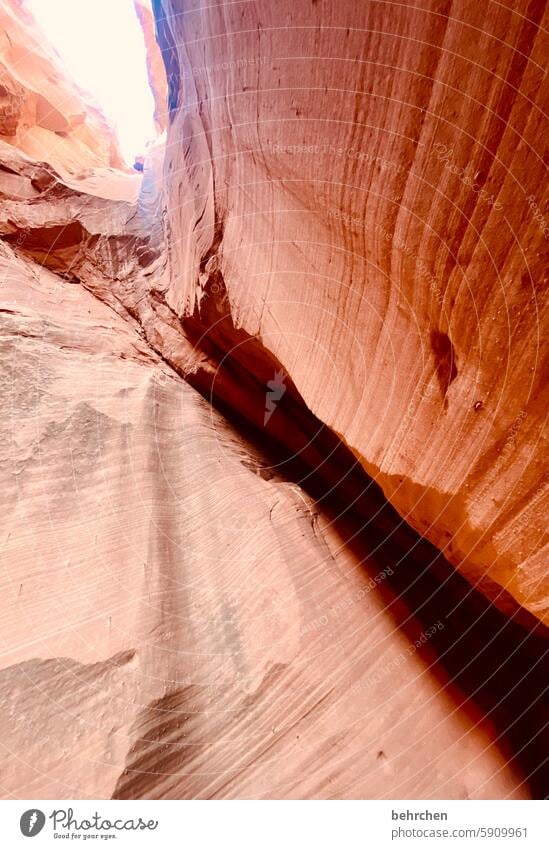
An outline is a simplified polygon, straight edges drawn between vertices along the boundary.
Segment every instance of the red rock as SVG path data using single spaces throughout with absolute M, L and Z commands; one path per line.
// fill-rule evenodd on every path
M 168 78 L 168 144 L 150 149 L 143 178 L 120 167 L 109 130 L 59 70 L 22 6 L 11 0 L 0 13 L 15 50 L 0 49 L 6 93 L 0 101 L 0 142 L 0 353 L 5 394 L 2 417 L 4 564 L 2 690 L 3 793 L 10 798 L 510 798 L 547 795 L 546 568 L 542 561 L 544 423 L 540 332 L 545 300 L 541 125 L 543 99 L 541 6 L 423 8 L 352 3 L 192 5 L 161 0 L 155 24 Z M 146 6 L 138 3 L 148 51 L 160 122 L 162 81 Z M 41 97 L 54 108 L 40 119 Z
M 226 7 L 199 2 L 186 12 L 177 0 L 164 0 L 162 6 L 178 48 L 177 111 L 171 114 L 165 168 L 174 269 L 165 300 L 180 317 L 194 311 L 201 300 L 200 267 L 205 257 L 215 257 L 235 325 L 263 343 L 293 380 L 309 409 L 341 437 L 404 517 L 503 608 L 510 609 L 514 600 L 547 622 L 549 590 L 546 568 L 548 492 L 547 465 L 547 351 L 540 338 L 547 323 L 547 186 L 543 144 L 547 98 L 545 4 L 483 7 L 460 3 L 447 14 L 434 5 L 406 7 L 354 2 L 285 4 L 264 2 Z M 171 41 L 165 36 L 161 45 L 170 53 Z

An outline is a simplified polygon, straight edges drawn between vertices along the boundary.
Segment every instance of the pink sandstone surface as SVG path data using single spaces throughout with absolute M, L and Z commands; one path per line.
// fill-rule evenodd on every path
M 547 155 L 542 138 L 547 129 L 547 13 L 544 2 L 514 4 L 338 2 L 153 3 L 157 46 L 152 41 L 152 10 L 139 1 L 159 128 L 168 134 L 149 151 L 143 176 L 128 171 L 101 113 L 70 82 L 21 1 L 8 0 L 0 11 L 0 325 L 3 390 L 2 437 L 1 784 L 3 798 L 519 798 L 547 795 L 547 490 Z

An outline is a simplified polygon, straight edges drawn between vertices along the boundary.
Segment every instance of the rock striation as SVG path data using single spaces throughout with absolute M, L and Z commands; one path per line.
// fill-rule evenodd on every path
M 235 4 L 228 6 L 160 0 L 158 15 L 171 34 L 159 30 L 168 67 L 177 44 L 177 74 L 172 70 L 172 108 L 165 169 L 174 274 L 167 292 L 167 303 L 180 317 L 195 310 L 203 298 L 205 259 L 222 275 L 234 324 L 262 342 L 291 377 L 309 409 L 342 438 L 406 520 L 436 544 L 465 575 L 507 609 L 512 598 L 547 622 L 549 590 L 546 568 L 549 481 L 547 477 L 547 351 L 541 340 L 547 327 L 548 205 L 546 170 L 547 14 L 545 3 L 469 7 L 466 3 L 403 7 L 384 3 Z
M 547 202 L 543 143 L 547 17 L 544 3 L 397 5 L 382 2 L 212 3 L 155 0 L 152 13 L 142 0 L 136 4 L 149 50 L 149 74 L 165 139 L 150 149 L 143 176 L 126 172 L 103 117 L 69 82 L 21 2 L 9 0 L 2 9 L 0 129 L 0 349 L 4 395 L 2 430 L 3 591 L 2 596 L 2 794 L 10 798 L 519 798 L 548 795 L 547 665 L 546 420 Z

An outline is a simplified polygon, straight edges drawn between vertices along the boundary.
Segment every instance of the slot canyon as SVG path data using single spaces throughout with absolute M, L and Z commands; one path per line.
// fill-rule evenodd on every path
M 3 799 L 549 799 L 549 625 L 547 413 L 549 11 L 544 0 L 473 3 L 466 0 L 235 0 L 136 0 L 157 133 L 136 171 L 122 156 L 115 131 L 100 108 L 71 77 L 24 0 L 2 0 L 0 7 L 0 310 L 2 404 L 1 787 Z

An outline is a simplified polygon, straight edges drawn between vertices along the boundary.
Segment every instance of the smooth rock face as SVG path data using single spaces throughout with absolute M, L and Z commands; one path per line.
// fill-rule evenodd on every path
M 420 5 L 338 2 L 217 4 L 160 0 L 161 42 L 171 69 L 171 113 L 165 170 L 174 268 L 166 302 L 180 315 L 194 311 L 202 296 L 201 263 L 207 255 L 222 275 L 234 324 L 260 340 L 291 377 L 310 410 L 340 435 L 405 519 L 442 549 L 451 561 L 506 609 L 509 595 L 547 622 L 549 591 L 546 566 L 548 489 L 547 468 L 547 351 L 542 339 L 547 328 L 548 186 L 546 177 L 547 15 L 545 2 L 512 4 L 426 3 Z
M 422 628 L 399 634 L 378 590 L 390 574 L 365 572 L 356 553 L 344 546 L 335 525 L 317 512 L 311 499 L 271 470 L 270 476 L 246 443 L 153 353 L 134 330 L 92 295 L 2 248 L 2 364 L 5 385 L 2 445 L 5 585 L 1 628 L 4 635 L 0 726 L 4 729 L 2 787 L 8 796 L 163 798 L 215 797 L 522 796 L 527 790 L 496 746 L 493 725 L 457 710 L 458 701 L 432 672 L 433 654 L 414 648 Z
M 530 3 L 528 19 L 494 4 L 482 13 L 464 4 L 420 10 L 375 3 L 181 5 L 157 0 L 153 7 L 168 80 L 168 146 L 152 148 L 143 177 L 118 170 L 105 153 L 103 131 L 78 97 L 89 152 L 72 156 L 48 143 L 38 158 L 26 144 L 17 104 L 29 91 L 12 73 L 0 144 L 0 313 L 3 589 L 0 601 L 2 796 L 14 798 L 513 798 L 548 795 L 547 636 L 539 621 L 547 612 L 542 552 L 541 341 L 543 228 L 522 192 L 541 198 L 539 117 L 540 9 Z M 50 55 L 15 0 L 4 13 L 21 42 Z M 433 541 L 510 614 L 504 616 L 409 525 Z M 449 166 L 466 156 L 484 176 L 476 194 Z M 408 523 L 403 522 L 365 472 L 369 472 Z M 472 31 L 485 41 L 473 49 Z

